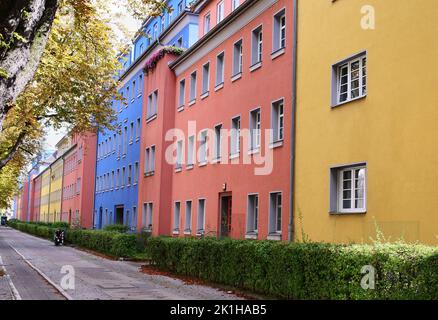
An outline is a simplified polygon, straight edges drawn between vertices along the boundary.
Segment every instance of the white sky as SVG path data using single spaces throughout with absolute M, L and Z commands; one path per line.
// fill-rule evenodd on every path
M 131 17 L 125 7 L 123 7 L 127 0 L 117 0 L 117 5 L 111 4 L 110 7 L 112 11 L 111 14 L 113 21 L 115 21 L 115 24 L 120 24 L 124 26 L 130 33 L 134 34 L 141 26 L 141 22 Z M 56 131 L 52 128 L 49 128 L 46 133 L 45 137 L 44 150 L 55 150 L 55 146 L 62 138 L 67 132 L 67 130 L 63 129 Z M 124 37 L 124 34 L 113 24 L 113 28 L 116 35 L 121 41 Z

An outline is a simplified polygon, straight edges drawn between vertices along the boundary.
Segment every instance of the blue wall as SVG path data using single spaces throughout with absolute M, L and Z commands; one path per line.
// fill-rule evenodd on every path
M 137 162 L 140 168 L 140 139 L 142 126 L 146 116 L 142 116 L 143 77 L 143 70 L 133 74 L 126 74 L 126 82 L 119 92 L 125 97 L 125 102 L 113 101 L 113 107 L 117 115 L 118 133 L 106 130 L 98 134 L 98 147 L 96 167 L 96 187 L 94 209 L 94 227 L 98 229 L 110 224 L 115 224 L 117 219 L 116 214 L 118 208 L 123 208 L 123 223 L 128 224 L 132 230 L 136 230 L 137 218 L 142 209 L 138 206 L 138 183 L 140 172 L 134 169 Z M 144 33 L 152 30 L 157 23 L 159 36 L 182 12 L 178 12 L 178 4 L 183 3 L 183 12 L 186 3 L 192 2 L 192 0 L 171 0 L 167 3 L 175 9 L 169 22 L 169 13 L 164 13 L 164 28 L 161 23 L 161 17 L 156 17 L 147 21 L 143 28 Z M 140 35 L 133 44 L 130 53 L 119 59 L 125 67 L 119 75 L 123 75 L 126 71 L 156 39 L 151 40 L 145 35 Z M 182 47 L 187 48 L 197 41 L 197 25 L 189 22 L 167 45 L 175 45 L 178 39 L 182 38 Z M 123 155 L 123 149 L 119 156 L 120 143 L 124 138 L 125 127 L 127 127 L 127 143 L 126 155 Z M 117 185 L 117 170 L 120 170 L 120 177 L 125 167 L 125 182 Z M 128 169 L 131 164 L 132 170 L 132 180 L 128 186 Z M 133 124 L 133 134 L 131 134 L 131 124 Z M 114 143 L 114 134 L 116 134 L 116 143 Z M 132 92 L 135 82 L 135 93 Z M 112 174 L 114 171 L 114 179 Z

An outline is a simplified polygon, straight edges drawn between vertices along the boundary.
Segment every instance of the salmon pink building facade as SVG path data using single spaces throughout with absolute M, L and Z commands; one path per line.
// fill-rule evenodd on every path
M 71 147 L 63 156 L 64 165 L 63 180 L 62 211 L 62 221 L 67 222 L 72 225 L 90 229 L 93 225 L 94 187 L 96 164 L 97 135 L 93 133 L 86 133 L 84 134 L 74 134 L 71 139 Z
M 138 227 L 152 231 L 153 235 L 194 236 L 223 236 L 237 238 L 286 240 L 289 220 L 290 158 L 291 153 L 290 142 L 292 67 L 292 50 L 286 50 L 292 46 L 292 3 L 288 1 L 197 1 L 192 9 L 199 17 L 200 39 L 180 56 L 166 55 L 145 78 L 145 92 L 165 91 L 165 95 L 159 95 L 157 117 L 146 124 L 141 137 L 141 169 L 144 175 L 139 182 L 139 205 L 142 209 Z M 147 112 L 148 103 L 144 103 L 143 112 Z

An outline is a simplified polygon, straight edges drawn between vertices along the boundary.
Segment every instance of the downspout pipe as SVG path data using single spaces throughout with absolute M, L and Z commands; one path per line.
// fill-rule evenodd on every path
M 296 143 L 296 131 L 297 97 L 297 66 L 298 24 L 298 0 L 293 0 L 293 36 L 292 69 L 292 108 L 291 131 L 291 146 L 290 171 L 291 169 L 290 178 L 290 213 L 289 218 L 288 239 L 289 243 L 294 241 L 294 218 L 295 196 L 295 177 Z

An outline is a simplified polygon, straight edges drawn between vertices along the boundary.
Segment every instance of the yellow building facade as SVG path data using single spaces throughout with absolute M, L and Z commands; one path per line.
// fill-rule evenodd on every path
M 61 221 L 62 192 L 63 176 L 63 158 L 61 157 L 56 160 L 50 167 L 51 172 L 50 179 L 50 188 L 49 207 L 48 214 L 49 212 L 48 222 L 57 222 Z
M 438 58 L 438 19 L 438 0 L 298 0 L 297 93 L 296 136 L 296 161 L 294 211 L 295 238 L 300 239 L 304 233 L 310 240 L 349 243 L 371 242 L 378 230 L 389 240 L 417 241 L 434 245 L 438 244 Z
M 41 184 L 41 188 L 40 209 L 40 222 L 49 222 L 49 210 L 50 188 L 50 180 L 51 174 L 50 167 L 49 167 L 42 173 Z

